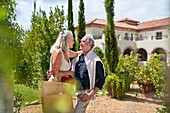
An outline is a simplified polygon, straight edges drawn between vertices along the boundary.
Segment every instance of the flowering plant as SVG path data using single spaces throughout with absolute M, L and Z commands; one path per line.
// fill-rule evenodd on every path
M 161 61 L 161 58 L 164 57 L 164 54 L 155 54 L 157 53 L 151 55 L 149 60 L 147 61 L 145 66 L 141 67 L 143 66 L 139 67 L 139 69 L 137 71 L 136 75 L 136 79 L 138 82 L 139 83 L 154 83 L 154 85 L 156 85 L 161 82 L 164 78 L 167 65 L 167 63 L 163 61 Z
M 139 68 L 140 64 L 138 63 L 139 59 L 139 54 L 136 54 L 135 58 L 133 55 L 133 51 L 131 51 L 130 54 L 130 56 L 126 55 L 123 56 L 122 53 L 119 57 L 119 61 L 116 69 L 116 73 L 126 74 L 129 78 L 130 82 L 134 81 L 135 76 L 137 71 Z

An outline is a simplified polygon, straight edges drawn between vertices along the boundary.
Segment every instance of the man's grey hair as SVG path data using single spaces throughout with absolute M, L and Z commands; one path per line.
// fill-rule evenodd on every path
M 95 46 L 93 38 L 91 38 L 91 37 L 86 35 L 85 37 L 89 38 L 88 39 L 88 43 L 92 43 L 91 49 L 92 48 Z

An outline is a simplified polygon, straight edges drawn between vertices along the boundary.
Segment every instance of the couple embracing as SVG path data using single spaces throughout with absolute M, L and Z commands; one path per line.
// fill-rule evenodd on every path
M 50 69 L 48 72 L 47 77 L 49 81 L 64 82 L 68 82 L 72 84 L 76 84 L 75 92 L 76 96 L 76 105 L 74 111 L 74 113 L 85 113 L 85 111 L 90 101 L 91 100 L 95 99 L 97 91 L 101 89 L 102 89 L 103 85 L 105 81 L 105 77 L 104 68 L 103 64 L 101 60 L 96 54 L 93 50 L 94 44 L 94 40 L 89 36 L 85 36 L 81 39 L 80 48 L 81 51 L 75 52 L 70 50 L 70 48 L 72 48 L 74 43 L 74 39 L 71 31 L 62 31 L 54 44 L 51 48 L 50 53 L 52 54 L 51 56 L 50 65 Z M 73 58 L 72 63 L 70 62 L 69 58 Z

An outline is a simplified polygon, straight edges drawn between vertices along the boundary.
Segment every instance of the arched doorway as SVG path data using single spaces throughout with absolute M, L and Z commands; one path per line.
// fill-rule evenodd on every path
M 132 50 L 128 48 L 124 51 L 123 55 L 126 55 L 130 56 L 130 53 Z
M 140 57 L 141 61 L 147 61 L 147 53 L 145 49 L 141 48 L 142 49 L 139 49 L 137 53 L 139 54 L 139 59 Z
M 160 57 L 162 58 L 159 60 L 167 62 L 167 54 L 165 50 L 161 48 L 155 48 L 157 49 L 153 50 L 152 54 L 156 53 L 159 54 L 164 54 L 164 57 Z

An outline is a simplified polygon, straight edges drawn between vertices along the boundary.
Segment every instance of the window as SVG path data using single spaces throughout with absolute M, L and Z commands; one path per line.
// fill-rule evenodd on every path
M 124 39 L 127 40 L 128 40 L 128 33 L 125 33 L 125 35 Z
M 93 36 L 94 39 L 102 39 L 102 36 Z
M 157 32 L 156 34 L 156 38 L 157 40 L 162 39 L 162 32 Z
M 151 40 L 153 40 L 154 36 L 151 36 Z
M 133 41 L 133 33 L 131 33 L 131 41 Z

